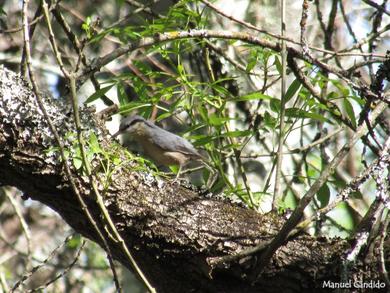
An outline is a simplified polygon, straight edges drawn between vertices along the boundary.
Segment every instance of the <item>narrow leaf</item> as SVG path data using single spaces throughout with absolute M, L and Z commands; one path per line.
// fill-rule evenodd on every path
M 353 126 L 356 127 L 356 119 L 352 104 L 351 105 L 350 101 L 346 98 L 343 99 L 343 104 L 346 112 Z
M 290 100 L 300 89 L 301 88 L 301 84 L 299 80 L 295 79 L 290 85 L 286 92 L 285 97 L 284 97 L 286 102 Z
M 114 85 L 115 84 L 112 84 L 108 86 L 100 89 L 90 96 L 85 102 L 85 104 L 91 103 L 92 102 L 100 98 L 108 92 Z
M 235 98 L 234 101 L 240 101 L 257 100 L 270 100 L 273 98 L 270 96 L 266 95 L 259 92 L 254 92 L 249 94 Z

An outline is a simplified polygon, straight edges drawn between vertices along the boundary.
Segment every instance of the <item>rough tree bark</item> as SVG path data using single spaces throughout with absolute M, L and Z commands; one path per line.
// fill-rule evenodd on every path
M 246 279 L 259 256 L 250 256 L 232 263 L 218 264 L 221 257 L 231 255 L 271 239 L 278 231 L 284 220 L 282 216 L 272 214 L 262 215 L 229 201 L 213 198 L 193 189 L 171 182 L 153 178 L 150 174 L 132 170 L 130 161 L 113 173 L 110 186 L 103 194 L 105 203 L 118 229 L 142 269 L 158 292 L 310 292 L 315 288 L 320 292 L 323 280 L 339 281 L 343 256 L 350 244 L 346 240 L 337 239 L 313 238 L 303 233 L 290 240 L 279 249 L 257 283 L 253 285 Z M 98 237 L 86 218 L 78 201 L 72 191 L 57 155 L 49 154 L 47 150 L 56 145 L 48 126 L 27 83 L 11 71 L 0 67 L 0 184 L 16 186 L 27 196 L 48 206 L 60 214 L 63 219 L 79 233 L 98 243 Z M 62 136 L 75 131 L 69 110 L 47 97 L 45 105 L 56 127 Z M 105 128 L 87 111 L 82 111 L 82 117 L 85 128 L 97 134 L 101 146 L 110 149 L 112 143 Z M 367 260 L 357 264 L 352 271 L 352 279 L 379 279 L 376 259 Z M 92 197 L 86 177 L 77 177 L 78 187 L 89 208 L 94 214 L 95 219 L 99 219 L 98 210 Z M 114 243 L 109 242 L 114 258 L 130 269 L 130 264 Z M 77 172 L 72 169 L 76 177 Z M 98 177 L 98 168 L 95 172 Z

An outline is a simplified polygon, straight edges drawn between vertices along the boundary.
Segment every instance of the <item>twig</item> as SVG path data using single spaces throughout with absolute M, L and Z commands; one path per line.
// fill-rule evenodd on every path
M 84 247 L 86 243 L 86 242 L 84 239 L 78 250 L 75 256 L 73 261 L 59 274 L 58 274 L 52 279 L 47 282 L 43 285 L 39 287 L 26 291 L 29 292 L 34 292 L 41 291 L 48 287 L 51 284 L 55 282 L 62 277 L 68 273 L 76 263 L 78 260 L 80 256 L 81 252 Z
M 308 15 L 308 11 L 309 5 L 308 0 L 304 0 L 302 4 L 302 14 L 300 24 L 301 30 L 300 37 L 300 41 L 302 49 L 303 54 L 307 55 L 309 58 L 313 58 L 312 57 L 310 53 L 309 47 L 307 43 L 306 36 L 305 38 L 306 27 Z
M 23 46 L 22 54 L 20 63 L 20 67 L 21 77 L 22 75 L 25 79 L 26 77 L 26 48 L 27 47 Z M 35 31 L 36 26 L 37 22 L 34 22 L 29 28 L 29 34 L 30 38 L 32 37 Z M 39 18 L 40 15 L 42 11 L 41 6 L 42 5 L 38 5 L 37 9 L 34 16 L 34 20 Z
M 285 130 L 284 131 L 285 124 L 284 117 L 285 119 L 285 114 L 286 100 L 285 96 L 286 92 L 286 63 L 287 57 L 286 44 L 283 39 L 281 42 L 282 73 L 281 84 L 281 98 L 279 118 L 278 146 L 276 158 L 275 177 L 275 183 L 273 196 L 272 201 L 272 209 L 276 211 L 277 205 L 276 199 L 280 199 L 281 195 L 281 171 L 283 156 L 283 150 Z M 285 0 L 281 0 L 281 35 L 284 36 L 285 35 L 286 27 L 285 18 L 286 20 L 286 5 Z
M 157 1 L 155 0 L 149 2 L 148 5 L 144 5 L 136 1 L 132 0 L 125 0 L 128 4 L 137 8 L 132 14 L 134 14 L 138 13 L 142 11 L 147 13 L 151 15 L 152 17 L 157 18 L 163 18 L 164 16 L 160 14 L 153 12 L 151 8 L 149 7 L 158 2 L 158 0 Z
M 279 35 L 275 34 L 263 29 L 261 29 L 258 27 L 242 20 L 240 20 L 234 17 L 235 16 L 228 15 L 214 5 L 210 2 L 206 0 L 201 0 L 201 2 L 219 14 L 243 26 L 256 31 L 278 39 L 284 41 L 290 42 L 298 45 L 301 43 L 283 35 Z M 335 52 L 325 50 L 321 48 L 314 47 L 310 47 L 310 49 L 326 53 L 333 53 Z
M 385 9 L 385 7 L 383 7 L 380 5 L 370 0 L 362 0 L 362 1 L 371 6 L 375 8 L 381 12 L 387 14 L 389 16 L 390 16 L 390 12 Z
M 34 267 L 27 273 L 23 275 L 19 281 L 15 283 L 13 287 L 11 288 L 10 292 L 14 292 L 23 282 L 29 278 L 37 271 L 42 267 L 46 265 L 48 261 L 54 257 L 54 256 L 58 251 L 60 249 L 67 243 L 71 240 L 70 239 L 74 236 L 74 234 L 70 234 L 72 235 L 67 236 L 63 242 L 53 250 L 52 251 L 46 259 L 40 264 Z
M 60 12 L 58 8 L 57 8 L 53 10 L 53 14 L 63 29 L 73 47 L 77 54 L 78 54 L 79 58 L 84 66 L 87 66 L 87 60 L 85 55 L 83 52 L 83 47 L 82 45 L 67 23 L 65 19 Z M 96 75 L 91 75 L 91 81 L 96 91 L 100 90 L 100 85 L 95 76 Z M 111 106 L 115 104 L 105 95 L 102 95 L 101 98 L 104 103 L 107 106 Z
M 14 209 L 21 224 L 23 233 L 24 233 L 26 239 L 27 245 L 27 257 L 29 266 L 31 266 L 32 254 L 32 249 L 31 232 L 23 216 L 18 203 L 9 193 L 10 192 L 5 191 L 6 196 L 9 200 Z
M 23 25 L 20 27 L 5 30 L 1 30 L 0 28 L 0 34 L 5 33 L 3 34 L 8 34 L 15 33 L 19 32 L 23 30 Z M 39 22 L 44 16 L 43 14 L 33 18 L 35 19 L 29 23 L 28 24 L 29 28 L 31 26 L 33 26 Z M 56 6 L 61 0 L 57 0 L 59 1 L 56 1 L 51 5 L 49 9 L 50 11 L 54 9 Z

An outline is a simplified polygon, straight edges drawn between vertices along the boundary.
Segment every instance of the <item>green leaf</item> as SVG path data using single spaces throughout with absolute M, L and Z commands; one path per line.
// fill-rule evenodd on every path
M 227 150 L 229 151 L 233 149 L 238 149 L 243 146 L 239 143 L 230 143 L 232 144 L 227 144 L 222 146 L 222 150 Z
M 342 96 L 347 96 L 351 93 L 350 92 L 349 88 L 345 87 L 341 82 L 340 80 L 330 79 L 330 82 L 341 92 Z
M 274 64 L 276 67 L 276 68 L 280 75 L 282 74 L 282 65 L 278 57 L 279 56 L 275 56 L 275 59 Z
M 271 129 L 276 127 L 277 123 L 277 119 L 275 117 L 271 116 L 269 112 L 267 112 L 269 111 L 265 112 L 264 117 L 264 122 L 267 127 L 271 128 Z
M 52 156 L 54 154 L 59 153 L 59 149 L 60 151 L 59 147 L 49 147 L 49 148 L 44 150 L 44 153 L 48 156 Z
M 222 134 L 221 136 L 224 137 L 244 137 L 252 134 L 253 132 L 249 130 L 242 131 L 238 130 L 239 131 L 230 131 Z
M 281 104 L 280 105 L 280 100 L 273 98 L 270 102 L 270 106 L 271 110 L 275 112 L 275 113 L 279 113 L 280 112 Z
M 330 91 L 327 95 L 327 99 L 328 101 L 337 100 L 339 99 L 339 95 L 338 93 L 334 91 Z
M 248 63 L 246 67 L 246 72 L 249 72 L 254 68 L 258 61 L 258 54 L 257 50 L 251 50 L 250 57 Z
M 1 6 L 0 9 L 0 15 L 7 15 L 7 14 Z
M 216 94 L 221 97 L 223 97 L 229 95 L 229 92 L 225 87 L 214 83 L 212 86 L 211 86 L 214 91 L 216 91 Z
M 101 150 L 97 137 L 95 133 L 91 132 L 90 135 L 89 140 L 89 144 L 90 148 L 93 153 L 98 153 L 102 152 L 102 148 Z
M 91 151 L 86 153 L 86 158 L 89 163 L 91 163 L 95 156 L 95 153 Z
M 285 209 L 289 208 L 290 209 L 294 209 L 297 205 L 297 200 L 293 193 L 290 191 L 289 190 L 286 194 L 286 195 L 283 200 L 283 205 Z
M 288 108 L 285 113 L 286 117 L 290 117 L 301 118 L 305 119 L 306 118 L 316 120 L 323 122 L 328 122 L 328 119 L 326 118 L 322 115 L 316 113 L 308 112 L 298 108 Z
M 164 113 L 158 116 L 156 119 L 157 122 L 161 121 L 172 116 L 172 113 L 168 112 L 167 112 L 165 113 Z
M 290 85 L 286 92 L 284 99 L 285 99 L 285 102 L 289 101 L 297 92 L 301 88 L 301 84 L 299 80 L 295 79 Z
M 73 156 L 75 157 L 71 158 L 73 159 L 73 163 L 74 167 L 78 170 L 82 167 L 82 161 L 80 157 Z
M 68 159 L 70 155 L 70 151 L 66 149 L 64 151 L 64 155 L 65 159 Z
M 89 28 L 88 28 L 89 30 L 87 34 L 88 35 L 89 43 L 91 44 L 100 42 L 103 38 L 111 32 L 114 30 L 110 29 L 99 33 L 95 35 L 94 35 L 91 33 Z
M 185 75 L 185 71 L 182 64 L 178 64 L 177 69 L 180 76 Z
M 80 235 L 78 234 L 76 234 L 76 235 L 72 237 L 69 241 L 66 246 L 71 249 L 75 249 L 81 245 L 82 239 Z
M 177 174 L 179 170 L 179 167 L 175 165 L 171 165 L 170 167 L 169 165 L 169 169 L 174 173 Z
M 201 137 L 196 139 L 193 144 L 194 144 L 195 148 L 197 146 L 203 146 L 216 139 L 218 137 L 212 136 L 203 136 Z M 192 138 L 194 138 L 193 136 Z
M 91 23 L 92 21 L 90 16 L 89 15 L 86 19 L 86 21 L 82 24 L 81 28 L 84 30 L 86 34 L 88 39 L 90 39 L 92 36 L 91 31 L 91 27 L 90 29 Z
M 124 105 L 128 103 L 129 102 L 126 93 L 124 85 L 121 81 L 117 86 L 117 95 L 119 103 L 119 105 Z
M 87 104 L 92 102 L 98 99 L 107 93 L 114 85 L 115 84 L 112 84 L 108 86 L 100 89 L 90 96 L 84 103 Z
M 352 104 L 350 102 L 347 98 L 344 98 L 343 101 L 343 105 L 348 116 L 353 126 L 356 128 L 356 119 Z
M 341 189 L 346 187 L 347 186 L 347 182 L 342 178 L 339 176 L 335 176 L 335 180 L 332 182 L 335 186 L 337 188 Z
M 363 197 L 362 193 L 358 190 L 354 192 L 351 192 L 350 197 L 355 199 L 359 199 L 362 200 L 363 198 Z
M 226 185 L 226 183 L 222 177 L 218 177 L 218 179 L 210 189 L 211 194 L 212 193 L 216 193 L 221 191 Z
M 218 117 L 214 114 L 211 114 L 209 118 L 209 123 L 214 126 L 219 126 L 232 119 L 228 117 Z
M 132 102 L 130 103 L 129 103 L 120 107 L 118 113 L 123 114 L 125 114 L 132 111 L 136 109 L 148 107 L 151 107 L 152 105 L 151 103 L 143 102 Z
M 328 205 L 330 197 L 330 191 L 328 186 L 326 185 L 328 184 L 324 184 L 320 189 L 316 195 L 316 197 L 320 204 L 320 208 L 323 208 Z
M 315 178 L 318 173 L 315 169 L 311 168 L 310 167 L 307 171 L 307 176 L 311 178 Z
M 247 71 L 245 72 L 250 72 L 255 66 L 257 63 L 257 59 L 254 59 L 250 61 L 247 65 L 245 70 Z
M 353 215 L 353 211 L 346 202 L 341 202 L 332 212 L 328 214 L 334 221 L 345 229 L 351 231 L 354 229 L 355 225 Z
M 365 102 L 364 99 L 363 99 L 360 97 L 354 94 L 350 96 L 347 98 L 351 98 L 355 101 L 361 106 L 364 106 Z
M 203 172 L 202 173 L 202 177 L 204 182 L 208 182 L 209 179 L 211 174 L 210 170 L 208 168 L 204 168 Z
M 274 99 L 270 96 L 266 95 L 259 92 L 254 92 L 249 94 L 235 98 L 234 97 L 234 101 L 240 101 L 257 100 L 269 100 Z

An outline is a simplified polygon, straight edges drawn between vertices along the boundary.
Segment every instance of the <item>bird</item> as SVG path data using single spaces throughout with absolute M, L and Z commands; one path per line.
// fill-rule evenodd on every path
M 168 166 L 177 165 L 179 168 L 175 180 L 177 180 L 184 165 L 191 160 L 204 160 L 204 158 L 189 141 L 156 125 L 151 121 L 145 119 L 141 116 L 137 115 L 133 115 L 125 118 L 121 121 L 118 131 L 113 136 L 114 138 L 121 134 L 126 133 L 130 134 L 141 147 L 146 155 L 159 165 Z

